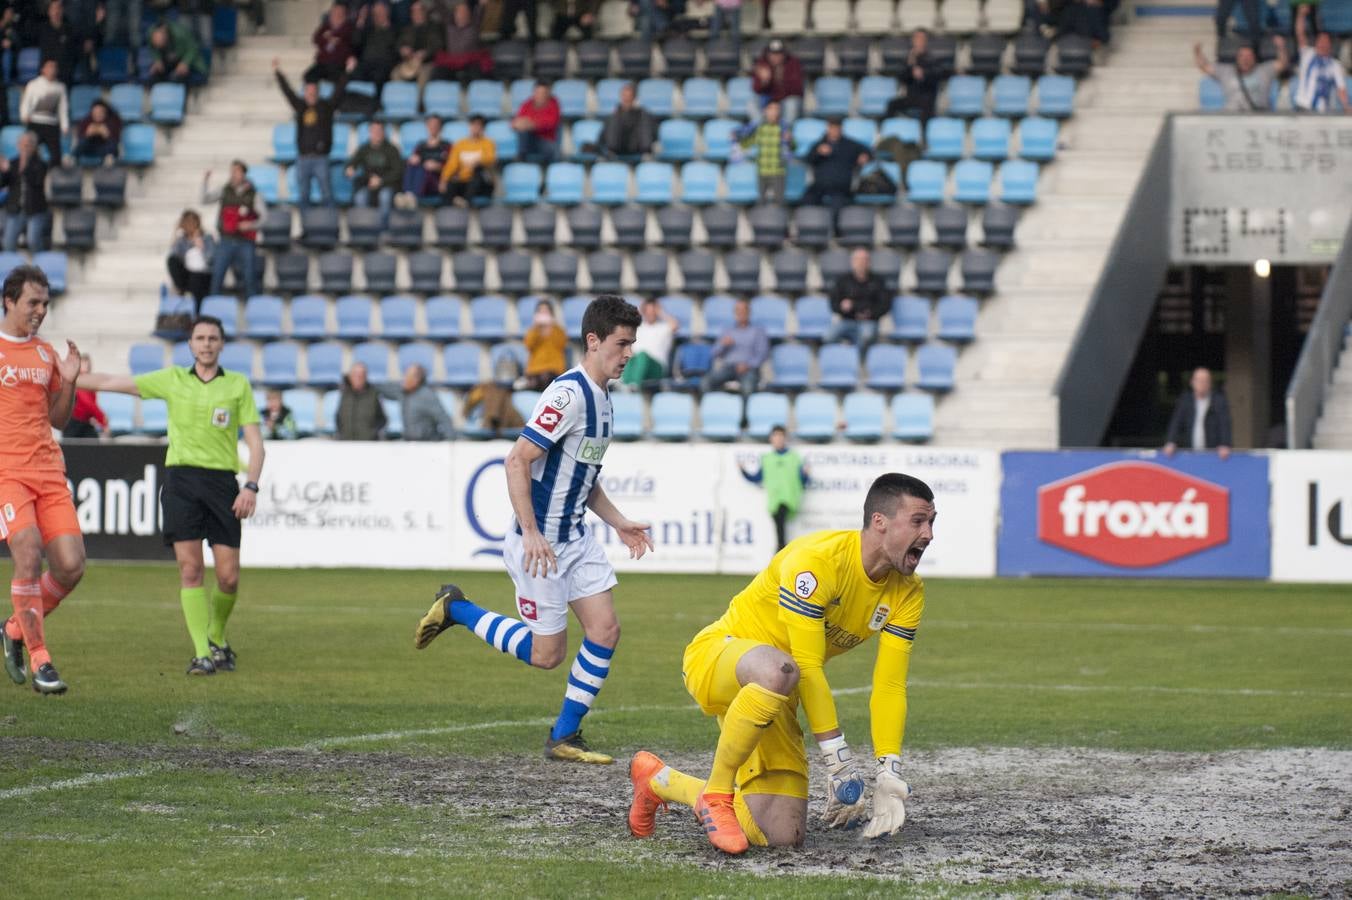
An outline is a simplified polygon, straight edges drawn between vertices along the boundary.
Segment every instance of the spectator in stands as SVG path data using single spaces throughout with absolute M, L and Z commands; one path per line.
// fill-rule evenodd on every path
M 636 159 L 650 152 L 656 137 L 656 123 L 654 117 L 636 102 L 636 87 L 631 81 L 621 88 L 618 105 L 606 119 L 600 138 L 601 149 L 608 158 Z
M 340 390 L 340 397 L 335 419 L 335 433 L 338 440 L 355 441 L 373 441 L 378 439 L 386 424 L 386 419 L 378 391 L 368 382 L 368 371 L 364 363 L 354 362 L 343 380 Z
M 828 121 L 825 137 L 804 157 L 813 170 L 813 181 L 802 198 L 802 203 L 806 205 L 826 206 L 836 211 L 853 201 L 852 186 L 857 170 L 867 162 L 871 155 L 868 147 L 843 135 L 842 121 L 838 118 L 833 118 Z
M 304 73 L 303 78 L 307 83 L 325 80 L 336 82 L 342 79 L 344 72 L 350 71 L 349 61 L 353 59 L 353 49 L 355 26 L 349 19 L 347 6 L 341 2 L 335 2 L 320 25 L 313 34 L 312 41 L 316 47 L 315 61 Z
M 531 324 L 523 338 L 528 353 L 524 376 L 520 382 L 520 388 L 541 391 L 566 370 L 567 334 L 557 321 L 552 304 L 545 299 L 537 303 Z
M 1266 111 L 1271 109 L 1272 87 L 1287 68 L 1289 61 L 1286 42 L 1281 36 L 1275 34 L 1273 39 L 1279 54 L 1278 59 L 1260 64 L 1252 47 L 1244 45 L 1237 50 L 1234 64 L 1212 63 L 1207 59 L 1200 42 L 1194 44 L 1194 59 L 1199 69 L 1219 82 L 1224 92 L 1226 111 Z
M 526 40 L 533 49 L 538 39 L 538 7 L 540 0 L 503 0 L 501 5 L 499 39 L 504 40 L 514 38 L 516 33 L 516 25 L 519 15 L 524 13 L 526 18 Z
M 433 69 L 433 58 L 445 48 L 445 31 L 443 27 L 429 20 L 425 5 L 417 0 L 409 6 L 410 22 L 401 32 L 398 43 L 399 62 L 391 73 L 391 79 L 405 81 L 417 81 L 421 87 L 429 80 Z
M 115 161 L 118 154 L 122 123 L 120 116 L 104 100 L 100 99 L 93 102 L 87 115 L 76 127 L 78 141 L 74 149 L 74 156 L 81 160 L 96 160 L 109 166 Z
M 764 486 L 768 508 L 775 526 L 778 551 L 787 544 L 787 522 L 798 513 L 809 477 L 806 465 L 799 454 L 788 447 L 786 429 L 781 425 L 774 425 L 769 436 L 771 451 L 761 455 L 759 468 L 754 472 L 749 471 L 738 461 L 738 467 L 746 481 Z
M 527 161 L 549 164 L 557 156 L 557 135 L 560 119 L 560 108 L 557 100 L 553 95 L 548 81 L 541 80 L 536 82 L 531 96 L 521 105 L 512 121 L 512 127 L 518 132 L 521 158 Z
M 46 16 L 37 28 L 36 41 L 42 60 L 55 60 L 58 65 L 58 79 L 68 85 L 76 80 L 84 80 L 90 71 L 95 44 L 93 37 L 77 34 L 75 28 L 65 19 L 63 0 L 51 0 L 47 7 Z
M 751 123 L 735 132 L 742 147 L 755 147 L 759 153 L 756 159 L 759 191 L 762 203 L 784 202 L 785 194 L 785 185 L 791 138 L 789 129 L 780 122 L 780 104 L 771 100 L 763 109 L 761 121 Z
M 740 28 L 742 0 L 714 0 L 714 8 L 709 30 L 710 41 L 717 41 L 721 36 L 724 29 L 729 31 L 735 49 L 740 53 L 741 43 L 741 26 Z
M 395 192 L 401 184 L 404 171 L 404 162 L 399 150 L 386 140 L 385 125 L 378 121 L 370 123 L 368 142 L 360 146 L 347 163 L 345 174 L 354 180 L 354 206 L 378 205 L 382 215 L 382 227 L 386 227 Z
M 1258 47 L 1261 41 L 1266 4 L 1259 0 L 1240 0 L 1245 16 L 1249 42 L 1251 46 Z M 1218 37 L 1224 37 L 1228 31 L 1230 18 L 1237 0 L 1218 0 L 1216 7 L 1216 33 Z
M 642 319 L 636 331 L 632 357 L 623 370 L 621 380 L 624 384 L 636 387 L 648 382 L 660 380 L 668 374 L 672 349 L 679 323 L 675 317 L 664 311 L 659 301 L 653 297 L 644 300 L 640 307 Z
M 205 172 L 202 190 L 202 203 L 210 203 L 219 200 L 218 227 L 219 239 L 213 260 L 211 294 L 222 294 L 226 274 L 233 267 L 236 293 L 250 295 L 257 292 L 259 276 L 255 243 L 260 216 L 259 203 L 255 188 L 247 176 L 247 165 L 238 159 L 231 162 L 229 179 L 220 191 L 210 190 L 211 170 Z
M 62 160 L 61 137 L 69 129 L 69 105 L 66 87 L 58 78 L 58 64 L 54 59 L 46 58 L 42 64 L 37 77 L 28 82 L 23 91 L 20 103 L 20 119 L 48 150 L 49 164 L 59 166 Z
M 441 193 L 454 205 L 465 207 L 482 197 L 491 197 L 494 187 L 492 173 L 496 157 L 495 143 L 484 135 L 485 119 L 477 115 L 469 119 L 469 134 L 452 145 L 449 156 L 441 172 L 440 185 Z
M 51 225 L 51 218 L 45 191 L 45 181 L 48 169 L 39 156 L 37 138 L 30 130 L 19 137 L 17 156 L 12 160 L 0 159 L 0 186 L 8 189 L 5 205 L 6 214 L 3 247 L 6 252 L 17 252 L 19 235 L 26 232 L 28 248 L 31 253 L 44 252 Z
M 492 69 L 492 53 L 482 42 L 480 30 L 485 7 L 481 6 L 475 11 L 465 2 L 454 7 L 450 23 L 446 26 L 443 47 L 434 57 L 433 78 L 438 80 L 463 79 L 491 74 Z
M 98 403 L 97 392 L 76 386 L 74 403 L 70 419 L 63 431 L 63 438 L 96 438 L 107 433 L 109 425 L 107 416 Z M 81 353 L 81 375 L 88 374 L 92 369 L 92 361 L 90 355 Z
M 369 81 L 379 87 L 389 80 L 392 70 L 399 61 L 398 34 L 391 22 L 390 7 L 385 2 L 377 2 L 368 6 L 363 6 L 357 16 L 357 28 L 354 44 L 358 62 L 352 74 L 354 80 Z
M 192 31 L 200 47 L 211 47 L 213 43 L 213 14 L 217 0 L 177 0 L 173 5 L 177 8 L 179 20 Z
M 151 84 L 167 81 L 186 83 L 194 78 L 204 79 L 208 73 L 207 64 L 196 37 L 188 27 L 180 22 L 162 22 L 151 31 L 149 38 L 154 55 L 154 61 L 150 67 L 148 80 Z
M 1075 34 L 1090 39 L 1096 48 L 1109 42 L 1109 18 L 1111 14 L 1110 7 L 1102 0 L 1052 0 L 1051 7 L 1052 14 L 1055 18 L 1058 34 Z M 1256 0 L 1245 0 L 1247 4 Z
M 274 57 L 272 65 L 276 78 L 284 96 L 295 112 L 298 155 L 296 165 L 299 196 L 296 203 L 303 212 L 311 204 L 311 183 L 318 181 L 322 205 L 333 206 L 332 188 L 329 178 L 329 156 L 332 145 L 334 115 L 345 94 L 347 75 L 339 76 L 330 99 L 321 99 L 317 82 L 308 80 L 304 84 L 303 97 L 297 97 L 280 68 L 280 61 Z M 355 68 L 356 60 L 349 57 L 346 66 L 348 71 Z
M 839 276 L 831 291 L 830 298 L 832 309 L 839 317 L 828 330 L 823 339 L 823 343 L 847 342 L 857 344 L 862 351 L 877 340 L 879 319 L 887 313 L 890 306 L 888 292 L 882 280 L 870 271 L 870 251 L 864 247 L 853 250 L 850 258 L 851 270 Z
M 637 19 L 642 38 L 646 41 L 657 39 L 671 27 L 672 23 L 685 12 L 685 0 L 637 0 Z
M 199 309 L 202 301 L 211 291 L 213 279 L 213 261 L 216 249 L 214 240 L 203 229 L 199 214 L 194 210 L 188 209 L 181 214 L 167 261 L 167 266 L 176 294 L 193 296 Z
M 938 93 L 941 86 L 941 72 L 927 60 L 928 32 L 923 29 L 918 29 L 913 32 L 907 61 L 899 76 L 899 81 L 904 88 L 904 93 L 890 102 L 885 110 L 887 117 L 904 116 L 919 119 L 922 131 L 928 120 L 933 117 Z
M 773 102 L 780 103 L 784 124 L 790 124 L 797 118 L 801 108 L 804 91 L 803 73 L 800 60 L 788 52 L 783 40 L 777 38 L 770 41 L 753 66 L 752 91 L 759 96 L 762 108 Z
M 264 439 L 270 440 L 292 440 L 298 438 L 298 427 L 291 409 L 284 404 L 282 391 L 273 387 L 266 392 L 264 405 L 259 412 Z
M 1344 113 L 1352 113 L 1346 82 L 1346 74 L 1340 62 L 1332 56 L 1332 38 L 1327 32 L 1319 31 L 1311 42 L 1310 4 L 1302 4 L 1296 9 L 1295 30 L 1299 51 L 1295 105 L 1298 110 L 1321 112 L 1331 111 L 1335 93 L 1341 104 Z
M 142 0 L 105 0 L 106 17 L 103 26 L 104 41 L 111 46 L 130 46 L 134 52 L 140 48 L 142 40 L 141 20 L 143 4 Z
M 440 176 L 452 148 L 442 137 L 442 122 L 439 116 L 429 115 L 425 120 L 428 136 L 411 152 L 406 165 L 401 189 L 411 202 L 410 209 L 420 198 L 437 196 L 440 192 Z
M 426 371 L 421 365 L 414 364 L 407 367 L 401 383 L 381 384 L 377 389 L 381 396 L 398 401 L 401 405 L 402 419 L 402 436 L 405 441 L 433 441 L 454 439 L 454 428 L 450 418 L 433 388 L 427 384 Z
M 600 0 L 553 0 L 554 18 L 551 28 L 550 37 L 554 40 L 563 40 L 570 28 L 576 28 L 583 39 L 592 39 L 595 33 Z
M 734 322 L 719 339 L 714 349 L 714 360 L 710 371 L 703 380 L 702 389 L 706 392 L 720 389 L 728 382 L 737 381 L 743 396 L 755 392 L 759 383 L 760 369 L 769 355 L 769 339 L 764 329 L 750 323 L 750 303 L 744 299 L 739 299 L 734 306 Z
M 1225 395 L 1213 389 L 1211 372 L 1206 367 L 1199 367 L 1190 375 L 1190 389 L 1179 397 L 1169 424 L 1163 451 L 1166 456 L 1172 456 L 1180 446 L 1196 450 L 1215 449 L 1222 460 L 1228 458 L 1233 444 L 1230 415 Z

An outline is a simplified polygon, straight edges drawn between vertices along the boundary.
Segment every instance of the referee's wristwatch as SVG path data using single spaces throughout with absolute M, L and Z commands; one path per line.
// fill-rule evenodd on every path
M 255 482 L 251 481 L 247 481 L 243 486 L 243 488 L 251 491 L 258 495 L 260 489 L 259 485 Z

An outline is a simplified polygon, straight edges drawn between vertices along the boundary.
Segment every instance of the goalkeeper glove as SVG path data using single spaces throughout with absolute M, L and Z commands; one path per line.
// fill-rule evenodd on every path
M 864 832 L 866 839 L 895 834 L 904 824 L 906 813 L 904 801 L 911 793 L 909 786 L 901 777 L 899 755 L 889 755 L 878 759 L 878 770 L 873 797 L 873 815 Z
M 830 827 L 849 826 L 862 816 L 866 802 L 865 779 L 843 736 L 818 742 L 827 771 L 827 803 L 821 819 Z

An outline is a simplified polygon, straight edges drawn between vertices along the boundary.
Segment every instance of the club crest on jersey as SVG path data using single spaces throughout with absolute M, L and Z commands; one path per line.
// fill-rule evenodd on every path
M 219 407 L 213 408 L 211 419 L 213 426 L 220 428 L 226 428 L 230 426 L 231 420 L 231 416 L 230 412 L 227 408 Z
M 535 424 L 545 431 L 552 434 L 562 418 L 563 414 L 562 410 L 553 406 L 548 406 L 536 417 Z
M 885 603 L 880 603 L 875 609 L 869 621 L 868 625 L 869 631 L 879 631 L 886 623 L 890 615 L 891 610 L 889 605 Z
M 19 381 L 18 372 L 15 366 L 10 365 L 0 366 L 0 386 L 9 387 L 13 387 L 17 385 Z
M 519 596 L 518 601 L 519 611 L 522 617 L 527 620 L 536 621 L 538 614 L 536 602 Z
M 794 580 L 795 592 L 800 598 L 807 599 L 811 598 L 817 589 L 818 585 L 818 581 L 815 575 L 809 571 L 805 571 L 797 574 Z
M 37 345 L 35 348 L 37 354 L 43 363 L 47 364 L 51 364 L 51 359 L 46 350 L 42 345 Z

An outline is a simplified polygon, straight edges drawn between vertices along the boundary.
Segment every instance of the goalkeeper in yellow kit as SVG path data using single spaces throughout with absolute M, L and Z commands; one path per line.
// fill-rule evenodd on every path
M 877 478 L 866 495 L 862 530 L 816 532 L 791 541 L 730 604 L 724 616 L 700 632 L 686 648 L 683 661 L 684 685 L 706 714 L 718 716 L 721 734 L 707 783 L 673 769 L 645 750 L 635 755 L 629 767 L 634 790 L 628 826 L 637 838 L 652 835 L 658 808 L 669 801 L 691 806 L 714 847 L 731 854 L 743 853 L 750 845 L 797 846 L 804 840 L 807 813 L 808 763 L 796 710 L 801 701 L 827 770 L 825 821 L 830 828 L 857 824 L 868 812 L 865 772 L 845 742 L 823 666 L 828 659 L 857 647 L 876 633 L 879 637 L 870 703 L 873 752 L 877 761 L 867 838 L 894 833 L 903 825 L 908 788 L 900 773 L 900 754 L 906 711 L 906 683 L 911 647 L 924 605 L 923 581 L 913 573 L 933 535 L 933 493 L 922 480 L 894 472 Z

